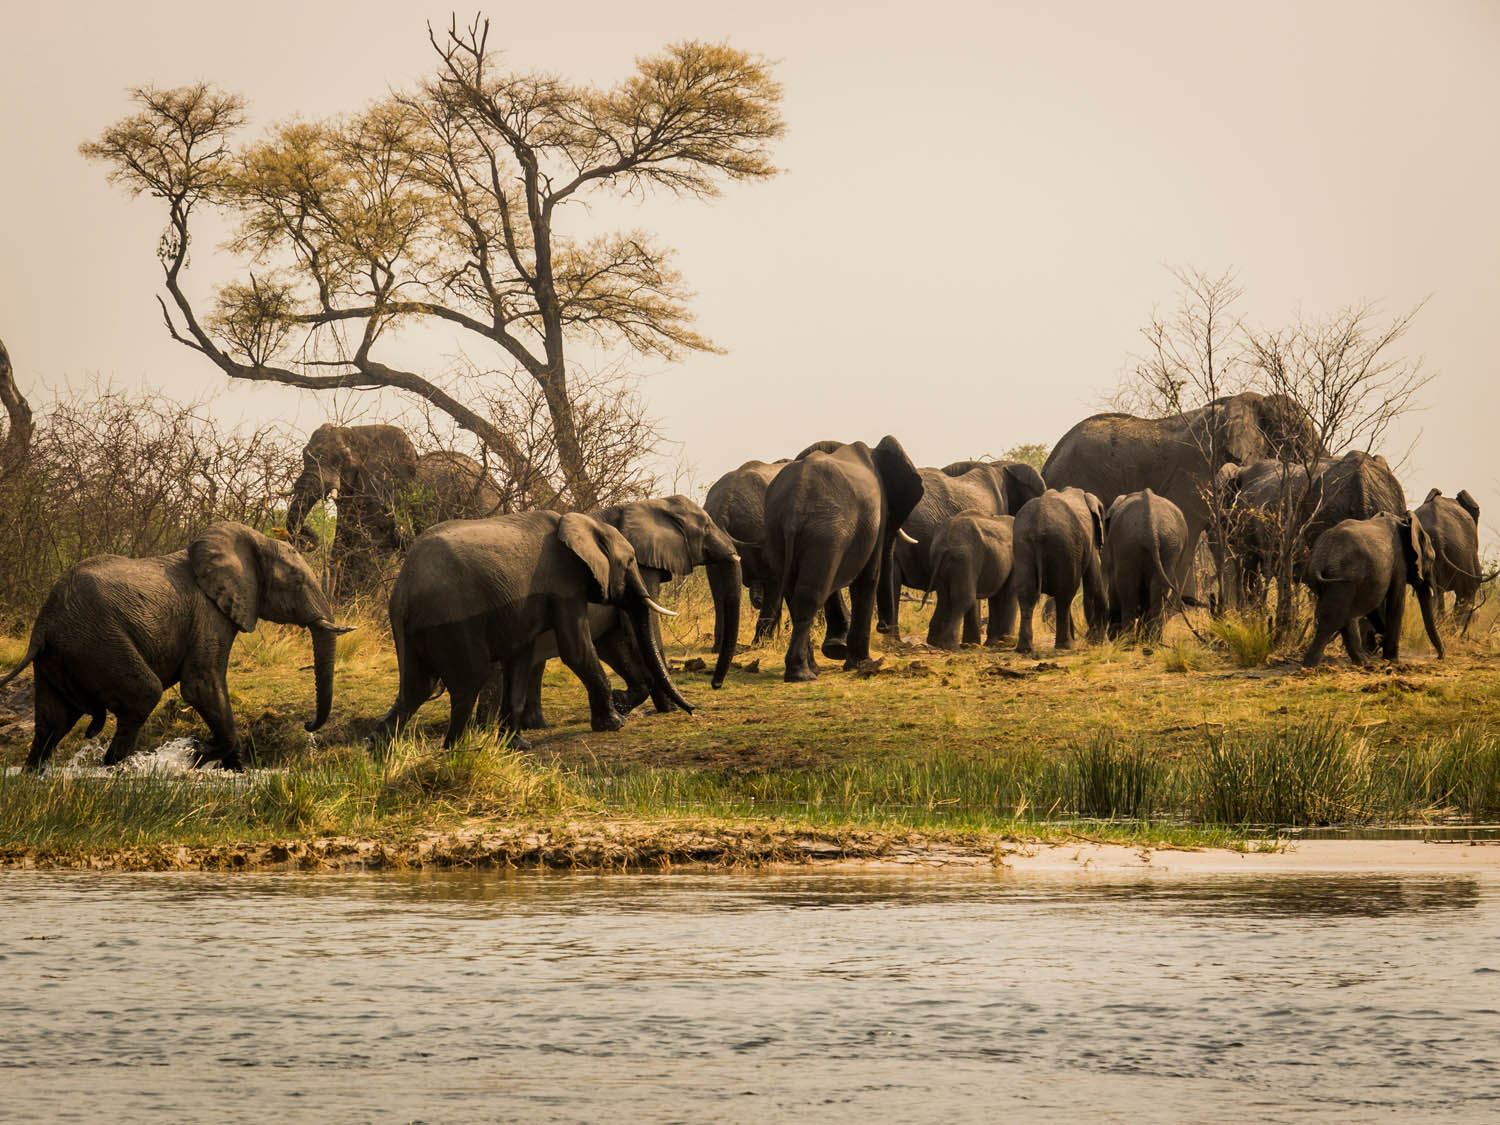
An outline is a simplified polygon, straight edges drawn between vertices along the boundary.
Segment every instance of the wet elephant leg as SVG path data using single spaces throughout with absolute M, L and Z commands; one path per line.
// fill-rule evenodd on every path
M 214 670 L 192 668 L 185 671 L 180 687 L 183 699 L 198 712 L 208 726 L 212 736 L 209 747 L 198 751 L 195 757 L 195 766 L 217 759 L 225 769 L 243 770 L 238 748 L 232 710 L 223 677 Z
M 26 763 L 27 770 L 39 770 L 50 758 L 56 746 L 73 729 L 84 710 L 64 700 L 43 677 L 36 677 L 34 692 L 34 726 L 32 743 Z

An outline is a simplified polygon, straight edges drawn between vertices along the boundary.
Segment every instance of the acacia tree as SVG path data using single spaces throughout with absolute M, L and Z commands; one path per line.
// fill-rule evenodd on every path
M 389 364 L 389 341 L 406 324 L 434 324 L 493 346 L 533 382 L 547 410 L 559 470 L 550 498 L 592 508 L 600 498 L 578 429 L 566 347 L 581 337 L 669 359 L 715 346 L 693 329 L 687 289 L 669 250 L 640 230 L 581 237 L 565 234 L 560 218 L 596 191 L 639 196 L 656 189 L 699 198 L 717 196 L 724 182 L 771 178 L 770 144 L 782 134 L 781 91 L 764 59 L 721 44 L 684 42 L 637 61 L 635 74 L 608 89 L 504 70 L 489 45 L 490 23 L 478 17 L 469 27 L 427 32 L 437 60 L 434 74 L 414 89 L 384 97 L 352 117 L 282 123 L 256 143 L 234 147 L 246 113 L 243 99 L 207 85 L 133 91 L 139 109 L 80 147 L 85 156 L 107 163 L 112 182 L 166 201 L 169 222 L 158 249 L 169 303 L 159 300 L 171 337 L 205 356 L 231 378 L 278 382 L 307 389 L 395 388 L 428 403 L 480 438 L 516 479 L 537 477 L 521 443 L 470 404 L 484 389 L 445 386 L 438 376 Z M 200 317 L 182 286 L 195 210 L 224 212 L 236 231 L 228 246 L 247 266 L 242 279 L 220 287 L 211 313 Z

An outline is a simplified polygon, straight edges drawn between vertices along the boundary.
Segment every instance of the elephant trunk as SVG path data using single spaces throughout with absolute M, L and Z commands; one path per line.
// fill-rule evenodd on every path
M 304 726 L 308 732 L 319 730 L 327 720 L 331 709 L 337 634 L 341 631 L 324 624 L 310 626 L 314 650 L 314 664 L 316 699 L 315 717 Z
M 742 565 L 736 556 L 723 561 L 709 563 L 706 568 L 714 600 L 717 648 L 718 656 L 710 686 L 716 689 L 721 687 L 736 651 L 740 625 L 742 597 Z
M 660 649 L 657 644 L 646 596 L 642 593 L 629 597 L 624 608 L 633 630 L 649 677 L 653 685 L 682 710 L 690 713 L 695 709 L 681 695 L 671 680 Z
M 1443 658 L 1445 654 L 1443 643 L 1437 629 L 1434 613 L 1432 594 L 1430 585 L 1424 583 L 1416 587 L 1416 592 L 1425 628 L 1430 641 L 1439 659 Z
M 314 550 L 319 544 L 318 536 L 305 525 L 305 520 L 314 505 L 324 498 L 331 489 L 324 489 L 319 475 L 304 471 L 294 484 L 286 518 L 286 528 L 293 542 L 300 547 Z

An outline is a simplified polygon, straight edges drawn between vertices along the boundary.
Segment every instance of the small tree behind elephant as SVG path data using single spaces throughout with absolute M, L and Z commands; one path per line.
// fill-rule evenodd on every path
M 1146 639 L 1159 640 L 1163 632 L 1166 614 L 1179 589 L 1172 576 L 1179 572 L 1188 537 L 1186 521 L 1179 508 L 1169 500 L 1147 489 L 1117 497 L 1104 515 L 1104 562 L 1109 604 L 1109 631 L 1111 638 L 1138 629 Z
M 1479 552 L 1478 530 L 1480 511 L 1478 503 L 1467 490 L 1461 490 L 1455 498 L 1446 497 L 1437 489 L 1432 489 L 1423 504 L 1414 511 L 1433 544 L 1435 556 L 1433 586 L 1439 617 L 1444 615 L 1444 595 L 1449 591 L 1455 593 L 1454 618 L 1460 628 L 1467 628 L 1475 610 L 1479 591 L 1483 584 L 1494 579 L 1497 575 L 1483 573 Z
M 697 503 L 685 496 L 677 495 L 615 505 L 589 514 L 618 531 L 632 547 L 648 594 L 655 600 L 664 582 L 687 576 L 700 565 L 706 569 L 713 592 L 716 628 L 730 638 L 738 637 L 741 606 L 741 558 L 736 544 Z M 617 711 L 625 715 L 650 696 L 658 712 L 673 711 L 675 704 L 649 676 L 647 662 L 626 619 L 620 612 L 602 613 L 591 610 L 591 629 L 599 656 L 625 680 L 626 689 L 613 695 Z M 547 726 L 540 704 L 540 688 L 546 660 L 538 660 L 534 666 L 527 705 L 523 710 L 522 725 L 528 730 Z M 721 688 L 736 648 L 732 642 L 719 648 L 711 680 L 712 688 Z M 539 653 L 556 647 L 550 637 L 539 638 Z M 662 647 L 656 621 L 652 622 L 658 650 Z
M 1384 659 L 1398 660 L 1408 586 L 1416 593 L 1427 634 L 1440 660 L 1445 650 L 1435 622 L 1431 585 L 1435 562 L 1433 543 L 1412 512 L 1399 514 L 1384 513 L 1365 520 L 1345 520 L 1322 534 L 1314 545 L 1303 578 L 1316 600 L 1314 637 L 1304 656 L 1303 665 L 1313 668 L 1320 663 L 1326 645 L 1336 635 L 1341 635 L 1352 663 L 1365 664 L 1360 624 L 1366 621 L 1381 638 Z
M 82 561 L 61 576 L 39 614 L 23 661 L 0 681 L 2 687 L 30 663 L 35 665 L 35 727 L 27 768 L 40 768 L 82 715 L 91 715 L 87 737 L 97 735 L 111 712 L 118 722 L 104 761 L 114 766 L 134 751 L 139 732 L 166 689 L 180 682 L 183 699 L 197 710 L 212 732 L 211 746 L 198 752 L 197 762 L 216 760 L 230 770 L 242 768 L 226 680 L 230 651 L 238 633 L 254 631 L 259 619 L 304 626 L 313 634 L 316 713 L 305 729 L 316 730 L 326 721 L 331 705 L 336 635 L 342 632 L 311 568 L 295 549 L 237 522 L 210 524 L 184 551 L 146 559 L 99 555 Z
M 903 586 L 926 590 L 934 585 L 935 538 L 940 528 L 959 513 L 966 510 L 993 516 L 1016 513 L 1028 501 L 1042 494 L 1046 486 L 1037 470 L 1021 462 L 969 461 L 956 462 L 945 467 L 920 469 L 923 486 L 922 499 L 901 527 L 909 539 L 898 538 L 894 546 L 891 566 L 882 578 L 878 607 L 880 630 L 899 637 L 900 600 Z M 965 622 L 964 643 L 978 643 L 977 611 Z M 1008 634 L 1014 630 L 1013 620 L 1000 630 Z
M 1006 634 L 1006 622 L 1015 622 L 1016 600 L 1013 584 L 1013 517 L 971 510 L 959 513 L 941 526 L 933 537 L 930 590 L 937 589 L 937 604 L 927 632 L 927 644 L 952 651 L 960 647 L 960 628 L 968 636 L 970 618 L 977 617 L 979 600 L 989 602 L 987 645 L 995 647 Z M 979 636 L 976 624 L 972 636 Z M 923 607 L 928 599 L 924 592 Z
M 770 566 L 778 576 L 766 599 L 776 606 L 784 596 L 792 622 L 784 678 L 790 682 L 812 680 L 819 672 L 812 654 L 811 633 L 816 615 L 846 586 L 850 588 L 851 604 L 847 636 L 834 637 L 831 623 L 823 654 L 845 653 L 844 667 L 851 670 L 869 658 L 877 584 L 900 528 L 922 496 L 922 478 L 898 441 L 888 434 L 873 449 L 862 442 L 833 445 L 831 452 L 815 447 L 782 469 L 766 490 L 766 545 Z
M 1230 585 L 1231 596 L 1238 605 L 1263 605 L 1287 537 L 1297 535 L 1297 522 L 1309 477 L 1309 467 L 1299 462 L 1289 463 L 1276 458 L 1261 458 L 1245 464 L 1229 463 L 1221 467 L 1214 480 L 1224 521 L 1224 542 L 1214 544 L 1215 556 L 1225 560 L 1237 577 Z M 1311 474 L 1314 479 L 1335 462 L 1325 457 L 1314 463 Z
M 539 511 L 478 520 L 445 522 L 420 535 L 407 554 L 392 591 L 389 608 L 398 664 L 398 697 L 380 725 L 381 735 L 397 733 L 442 683 L 450 697 L 450 715 L 444 744 L 451 747 L 468 725 L 480 693 L 497 662 L 504 669 L 500 715 L 519 747 L 527 746 L 519 732 L 539 639 L 552 632 L 559 655 L 587 689 L 593 730 L 617 730 L 623 725 L 592 639 L 589 604 L 607 604 L 625 612 L 651 683 L 679 708 L 693 710 L 671 682 L 650 622 L 651 611 L 668 613 L 649 596 L 632 546 L 616 529 L 588 514 Z
M 1090 639 L 1101 639 L 1107 622 L 1107 597 L 1102 573 L 1103 525 L 1104 510 L 1097 497 L 1079 488 L 1050 489 L 1026 504 L 1016 516 L 1013 527 L 1014 549 L 1014 583 L 1020 618 L 1016 652 L 1027 653 L 1033 650 L 1032 620 L 1037 601 L 1045 595 L 1056 599 L 1056 648 L 1071 649 L 1076 641 L 1071 609 L 1074 598 L 1082 589 L 1085 617 Z

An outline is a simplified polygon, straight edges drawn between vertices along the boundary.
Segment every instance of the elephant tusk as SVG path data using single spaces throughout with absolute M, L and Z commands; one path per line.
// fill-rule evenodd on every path
M 742 561 L 740 554 L 732 554 L 728 561 L 735 563 L 739 563 Z
M 678 616 L 677 612 L 667 609 L 649 597 L 645 599 L 646 605 L 652 610 L 657 613 L 666 616 Z
M 353 631 L 358 627 L 353 625 L 347 626 L 339 626 L 330 621 L 319 621 L 310 627 L 325 630 L 335 635 L 343 635 Z
M 911 536 L 902 529 L 898 527 L 897 531 L 897 535 L 903 540 L 909 544 L 916 545 L 919 541 Z

